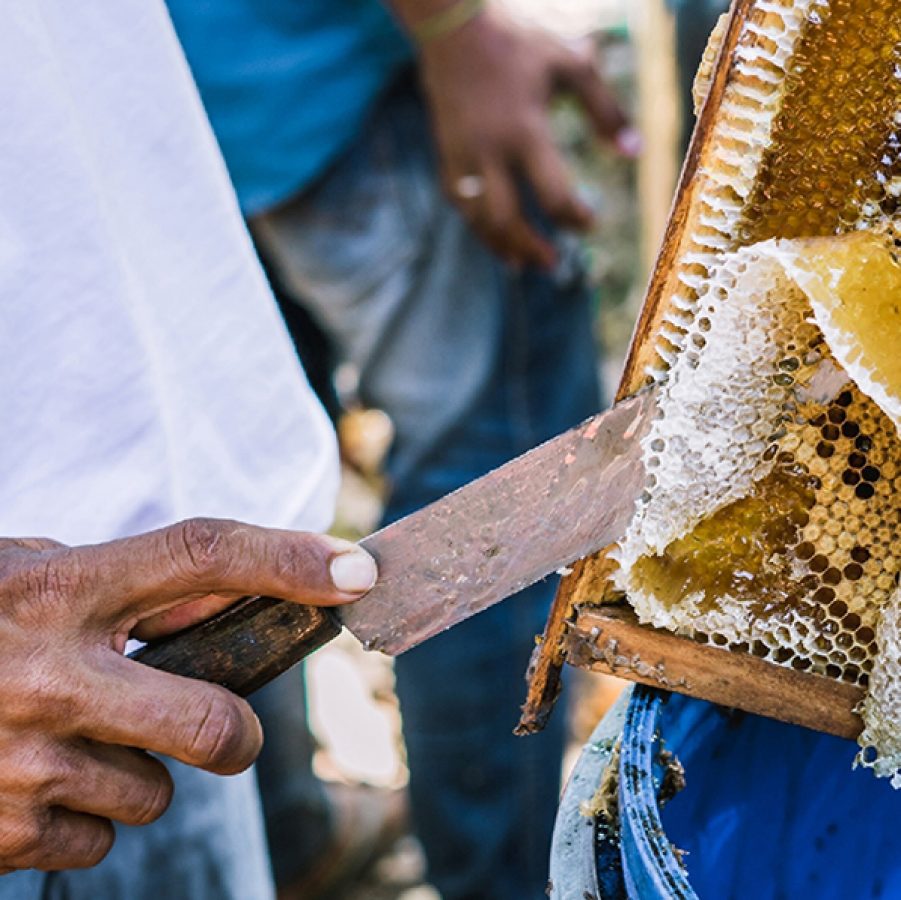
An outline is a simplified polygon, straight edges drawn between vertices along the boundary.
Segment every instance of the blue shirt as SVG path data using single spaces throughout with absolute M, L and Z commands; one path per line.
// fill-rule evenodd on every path
M 411 48 L 380 0 L 166 0 L 246 215 L 256 214 L 288 198 L 315 179 L 354 139 L 376 99 L 400 68 L 412 58 Z

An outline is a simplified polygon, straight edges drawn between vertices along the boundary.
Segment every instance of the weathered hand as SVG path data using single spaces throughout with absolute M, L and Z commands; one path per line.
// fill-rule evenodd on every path
M 421 69 L 441 159 L 443 181 L 448 195 L 487 244 L 511 264 L 533 264 L 548 267 L 554 264 L 554 247 L 530 225 L 523 213 L 520 188 L 527 184 L 545 213 L 560 226 L 584 230 L 592 224 L 592 213 L 574 194 L 564 159 L 554 141 L 548 117 L 548 105 L 556 92 L 569 91 L 579 100 L 599 137 L 615 142 L 623 154 L 635 155 L 637 136 L 599 74 L 592 52 L 579 52 L 546 33 L 517 26 L 490 9 L 456 31 L 426 44 L 422 49 Z
M 172 796 L 172 782 L 164 766 L 145 751 L 157 752 L 218 774 L 235 774 L 253 763 L 262 743 L 260 726 L 248 703 L 217 686 L 160 672 L 122 656 L 126 640 L 140 623 L 151 633 L 183 627 L 218 610 L 238 596 L 256 593 L 325 606 L 358 599 L 375 580 L 375 564 L 364 552 L 344 542 L 309 534 L 268 530 L 227 521 L 190 520 L 162 530 L 101 545 L 71 548 L 45 540 L 0 540 L 0 871 L 34 867 L 45 870 L 90 866 L 101 860 L 113 844 L 111 820 L 134 825 L 151 823 L 164 812 Z

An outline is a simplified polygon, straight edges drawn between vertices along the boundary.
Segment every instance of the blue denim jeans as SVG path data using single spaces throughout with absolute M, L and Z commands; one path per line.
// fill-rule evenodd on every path
M 386 465 L 392 488 L 386 512 L 387 522 L 417 509 L 596 412 L 599 402 L 591 313 L 578 247 L 560 241 L 561 264 L 554 273 L 511 272 L 486 250 L 442 196 L 425 111 L 413 90 L 401 88 L 388 95 L 356 146 L 311 190 L 251 222 L 255 240 L 282 283 L 308 310 L 360 373 L 359 394 L 363 404 L 385 410 L 394 422 L 397 436 Z M 557 804 L 563 735 L 562 715 L 540 736 L 516 739 L 512 734 L 525 689 L 523 678 L 536 635 L 542 629 L 556 584 L 549 579 L 398 658 L 395 667 L 409 761 L 414 822 L 426 851 L 430 878 L 446 900 L 521 900 L 544 896 L 549 842 Z

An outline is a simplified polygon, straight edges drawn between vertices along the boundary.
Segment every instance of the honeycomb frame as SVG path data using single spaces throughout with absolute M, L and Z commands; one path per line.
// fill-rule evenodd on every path
M 642 620 L 802 670 L 871 687 L 862 711 L 868 722 L 861 759 L 885 774 L 897 773 L 901 748 L 889 746 L 901 731 L 901 691 L 887 670 L 897 663 L 883 652 L 898 630 L 897 565 L 884 548 L 897 542 L 899 511 L 887 495 L 900 495 L 896 413 L 873 401 L 873 385 L 864 377 L 821 410 L 801 409 L 794 393 L 815 360 L 831 358 L 836 335 L 827 333 L 798 281 L 792 282 L 780 253 L 796 253 L 787 242 L 880 229 L 896 241 L 901 178 L 901 19 L 887 0 L 736 0 L 711 88 L 715 98 L 705 107 L 649 295 L 638 326 L 620 392 L 623 397 L 645 384 L 670 380 L 677 369 L 698 372 L 700 359 L 710 357 L 703 322 L 728 330 L 727 297 L 749 266 L 758 278 L 783 279 L 780 315 L 795 316 L 795 325 L 781 324 L 795 335 L 797 347 L 782 339 L 746 355 L 745 375 L 766 382 L 767 414 L 740 454 L 719 454 L 733 468 L 725 479 L 708 472 L 702 504 L 670 504 L 671 523 L 662 512 L 654 522 L 652 481 L 641 512 L 643 535 L 637 528 L 619 551 L 582 562 L 564 584 L 546 636 L 546 661 L 574 602 L 591 605 L 613 595 L 597 590 L 623 562 L 632 566 L 644 550 L 657 553 L 678 537 L 678 523 L 685 534 L 706 517 L 748 496 L 762 479 L 786 466 L 800 467 L 815 483 L 815 502 L 798 513 L 797 532 L 786 546 L 794 581 L 807 585 L 799 609 L 771 609 L 769 624 L 757 613 L 739 627 L 714 626 L 715 609 L 700 610 L 697 598 L 682 597 L 676 612 L 641 596 L 622 569 L 613 580 L 628 589 Z M 647 454 L 654 478 L 660 479 L 660 454 Z M 863 538 L 847 525 L 851 514 L 860 518 Z M 875 501 L 883 511 L 876 517 L 865 509 Z M 685 448 L 670 455 L 685 462 Z M 874 671 L 880 652 L 886 664 Z

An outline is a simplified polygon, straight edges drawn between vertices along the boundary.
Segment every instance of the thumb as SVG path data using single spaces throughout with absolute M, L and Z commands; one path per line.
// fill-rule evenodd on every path
M 330 536 L 258 527 L 228 520 L 192 519 L 153 532 L 97 546 L 78 548 L 81 565 L 98 573 L 93 580 L 99 609 L 106 609 L 111 616 L 121 620 L 122 615 L 143 618 L 192 599 L 212 594 L 223 596 L 264 595 L 309 604 L 331 606 L 356 600 L 372 587 L 378 574 L 373 558 L 357 545 Z
M 209 594 L 203 597 L 178 604 L 142 620 L 131 631 L 131 636 L 146 641 L 183 630 L 210 618 L 234 603 L 236 597 Z M 332 557 L 328 570 L 333 585 L 338 592 L 356 598 L 373 586 L 375 578 L 374 564 L 371 557 L 354 544 L 326 538 L 330 542 L 335 544 L 337 555 Z M 313 602 L 304 596 L 303 603 Z

